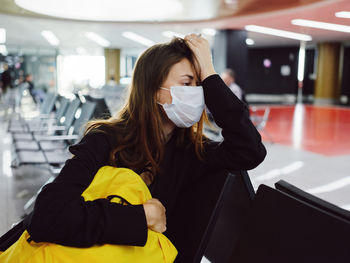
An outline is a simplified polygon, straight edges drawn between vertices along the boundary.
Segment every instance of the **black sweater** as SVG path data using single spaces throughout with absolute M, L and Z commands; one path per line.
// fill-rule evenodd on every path
M 108 164 L 110 145 L 106 134 L 100 133 L 91 133 L 82 138 L 81 142 L 69 148 L 74 157 L 68 160 L 57 178 L 51 183 L 45 186 L 37 198 L 32 218 L 27 230 L 35 242 L 45 241 L 69 246 L 84 247 L 103 243 L 143 246 L 147 239 L 147 226 L 143 205 L 129 206 L 124 206 L 101 199 L 86 202 L 81 196 L 82 192 L 89 186 L 99 168 Z M 206 105 L 212 114 L 218 126 L 222 127 L 223 142 L 219 143 L 210 141 L 205 143 L 205 157 L 202 162 L 196 156 L 194 147 L 184 148 L 175 145 L 176 131 L 165 147 L 165 155 L 151 191 L 153 197 L 158 198 L 165 207 L 168 221 L 173 216 L 172 211 L 176 203 L 178 195 L 182 190 L 187 189 L 197 182 L 206 171 L 218 169 L 239 170 L 247 170 L 252 169 L 262 162 L 266 155 L 266 151 L 261 141 L 261 137 L 248 117 L 247 107 L 231 92 L 218 75 L 211 75 L 202 82 Z

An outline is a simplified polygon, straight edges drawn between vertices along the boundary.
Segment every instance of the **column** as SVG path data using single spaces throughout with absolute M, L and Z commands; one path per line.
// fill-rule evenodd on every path
M 247 32 L 242 30 L 224 30 L 217 32 L 215 37 L 213 49 L 213 60 L 214 66 L 217 72 L 220 73 L 226 69 L 224 68 L 231 68 L 235 71 L 236 75 L 236 81 L 238 85 L 244 89 L 246 81 L 247 74 L 248 56 L 248 48 L 246 42 Z
M 342 47 L 340 43 L 322 43 L 318 45 L 318 51 L 317 72 L 315 84 L 314 101 L 315 104 L 333 104 L 338 102 L 340 97 L 340 82 L 341 78 L 342 66 L 341 62 L 342 60 Z
M 104 48 L 105 64 L 105 79 L 107 84 L 108 80 L 113 76 L 115 81 L 118 83 L 120 82 L 120 49 L 112 49 L 106 48 L 105 50 Z

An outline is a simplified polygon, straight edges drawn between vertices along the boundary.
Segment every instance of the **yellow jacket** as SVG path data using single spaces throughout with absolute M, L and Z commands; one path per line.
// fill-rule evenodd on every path
M 143 247 L 116 245 L 107 244 L 101 245 L 96 245 L 89 248 L 78 248 L 43 242 L 37 243 L 33 241 L 29 242 L 27 241 L 30 237 L 29 233 L 25 230 L 18 241 L 0 255 L 0 263 L 16 263 L 39 262 L 51 263 L 62 262 L 66 263 L 87 262 L 101 262 L 106 263 L 110 262 L 119 263 L 153 263 L 162 262 L 166 263 L 173 262 L 177 255 L 177 250 L 169 240 L 162 234 L 153 231 L 149 229 L 146 245 Z M 121 197 L 133 205 L 143 204 L 152 197 L 147 186 L 138 174 L 127 168 L 117 168 L 109 166 L 104 166 L 98 171 L 89 187 L 81 194 L 86 201 L 90 201 L 101 198 L 106 198 L 112 195 L 116 195 Z M 122 203 L 122 199 L 114 198 L 110 202 Z

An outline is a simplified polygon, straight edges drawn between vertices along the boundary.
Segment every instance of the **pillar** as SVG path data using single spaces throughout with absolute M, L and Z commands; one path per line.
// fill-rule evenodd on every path
M 247 32 L 242 30 L 220 30 L 215 36 L 214 44 L 213 49 L 213 61 L 215 69 L 219 74 L 227 68 L 231 68 L 235 71 L 236 75 L 236 81 L 238 85 L 244 89 L 246 81 L 247 74 L 248 54 L 248 48 L 246 42 Z
M 104 48 L 105 64 L 105 77 L 106 83 L 111 79 L 109 78 L 113 76 L 115 81 L 118 83 L 120 83 L 120 49 L 112 49 L 106 48 L 105 50 Z
M 333 104 L 338 102 L 340 97 L 340 87 L 341 75 L 342 47 L 340 43 L 322 43 L 318 45 L 318 51 L 317 72 L 315 84 L 314 101 L 315 104 Z

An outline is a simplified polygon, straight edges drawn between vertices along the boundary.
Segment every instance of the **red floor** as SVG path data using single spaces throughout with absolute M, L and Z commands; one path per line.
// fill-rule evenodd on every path
M 266 125 L 265 130 L 271 137 L 273 142 L 316 153 L 328 156 L 333 156 L 350 154 L 350 109 L 339 107 L 302 105 L 296 106 L 270 106 L 270 111 L 269 118 Z M 261 131 L 264 141 L 269 141 L 267 134 Z M 262 113 L 264 106 L 258 106 L 258 114 Z

